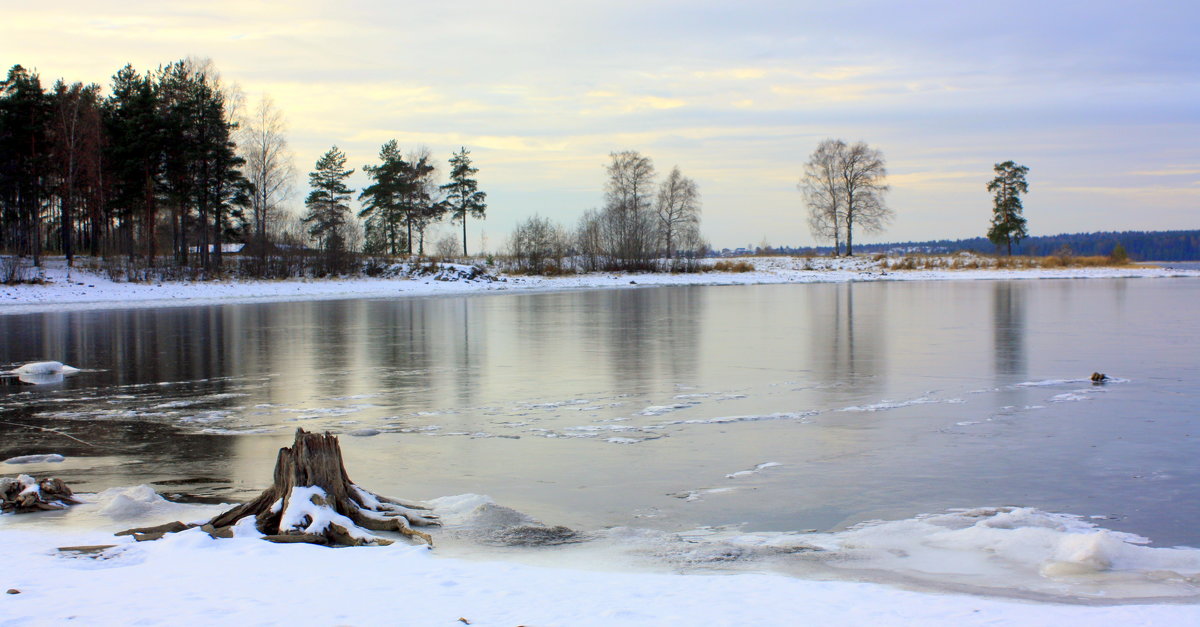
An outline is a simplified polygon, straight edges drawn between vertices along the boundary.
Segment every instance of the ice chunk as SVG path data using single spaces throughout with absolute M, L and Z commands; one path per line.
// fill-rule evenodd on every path
M 11 464 L 51 463 L 58 463 L 64 461 L 65 457 L 59 454 L 35 454 L 31 455 L 17 456 L 5 460 L 4 463 Z
M 124 488 L 111 488 L 96 495 L 95 501 L 100 507 L 99 513 L 114 519 L 120 520 L 138 518 L 151 513 L 168 503 L 151 487 L 146 485 Z
M 13 373 L 19 376 L 30 375 L 40 375 L 73 374 L 79 372 L 79 369 L 69 366 L 57 361 L 43 361 L 41 362 L 33 362 L 25 364 L 13 371 Z

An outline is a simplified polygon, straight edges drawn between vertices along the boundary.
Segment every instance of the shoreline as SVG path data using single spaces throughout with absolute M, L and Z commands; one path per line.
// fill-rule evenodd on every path
M 652 273 L 597 273 L 556 277 L 532 276 L 504 276 L 497 280 L 437 280 L 433 278 L 349 278 L 138 283 L 116 282 L 97 272 L 75 268 L 68 277 L 64 261 L 53 258 L 40 272 L 47 284 L 0 285 L 0 315 L 97 310 L 379 298 L 457 296 L 477 294 L 544 292 L 662 286 L 713 286 L 908 281 L 1089 279 L 1200 277 L 1200 270 L 1144 266 L 1037 269 L 889 269 L 869 258 L 812 259 L 785 257 L 750 258 L 757 270 L 743 273 L 711 272 L 688 274 Z

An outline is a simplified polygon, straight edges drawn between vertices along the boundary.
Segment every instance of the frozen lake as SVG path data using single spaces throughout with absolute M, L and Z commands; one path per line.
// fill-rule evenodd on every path
M 290 444 L 295 427 L 340 432 L 350 477 L 381 494 L 420 499 L 476 492 L 548 522 L 591 531 L 617 526 L 677 531 L 730 524 L 745 532 L 830 531 L 872 519 L 901 520 L 952 509 L 1011 505 L 1081 515 L 1105 528 L 1142 534 L 1157 546 L 1200 545 L 1196 487 L 1200 481 L 1199 283 L 1191 279 L 984 281 L 652 288 L 414 299 L 306 302 L 0 316 L 0 368 L 34 360 L 58 360 L 84 370 L 55 384 L 0 386 L 0 459 L 39 453 L 62 453 L 63 463 L 1 466 L 5 472 L 53 473 L 85 493 L 145 483 L 174 498 L 210 502 L 249 499 L 269 483 L 276 448 Z M 1103 386 L 1086 380 L 1094 370 L 1115 378 Z

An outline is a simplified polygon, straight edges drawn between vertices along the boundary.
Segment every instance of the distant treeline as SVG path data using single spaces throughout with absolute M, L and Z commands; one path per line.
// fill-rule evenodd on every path
M 1176 231 L 1132 231 L 1080 233 L 1030 237 L 1013 246 L 1013 254 L 1040 256 L 1055 254 L 1067 246 L 1072 254 L 1082 256 L 1108 256 L 1119 243 L 1131 259 L 1145 261 L 1200 261 L 1200 230 L 1180 230 Z M 856 253 L 908 252 L 939 254 L 969 251 L 988 254 L 1000 252 L 985 236 L 967 239 L 915 241 L 877 244 L 856 244 Z M 829 254 L 834 250 L 830 247 L 803 248 L 777 247 L 771 251 L 782 253 L 806 253 Z

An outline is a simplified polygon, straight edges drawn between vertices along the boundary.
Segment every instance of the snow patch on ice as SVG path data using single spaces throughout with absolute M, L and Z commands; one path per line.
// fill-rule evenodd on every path
M 677 420 L 659 423 L 657 427 L 676 425 L 709 424 L 724 424 L 744 422 L 770 421 L 777 420 L 803 420 L 819 413 L 815 411 L 804 411 L 802 412 L 781 412 L 769 414 L 736 416 L 730 416 L 702 419 Z
M 739 471 L 725 475 L 726 478 L 734 479 L 748 476 L 760 473 L 762 470 L 773 467 L 781 466 L 782 464 L 778 462 L 765 462 L 756 465 L 751 469 Z
M 836 411 L 843 412 L 870 412 L 883 411 L 902 408 L 912 406 L 930 404 L 959 404 L 966 402 L 962 399 L 940 399 L 923 396 L 918 398 L 902 401 L 897 401 L 885 400 L 881 402 L 869 405 L 861 406 L 851 406 L 842 408 Z
M 29 362 L 13 370 L 11 374 L 22 375 L 43 375 L 66 374 L 73 374 L 81 371 L 77 368 L 66 365 L 61 362 L 55 361 Z
M 16 465 L 19 464 L 50 463 L 56 463 L 63 462 L 66 458 L 60 454 L 33 454 L 31 455 L 17 456 L 6 459 L 3 463 Z
M 668 405 L 658 406 L 648 406 L 638 413 L 644 416 L 656 416 L 675 411 L 688 408 L 697 404 L 694 402 L 687 402 L 685 403 L 676 403 Z

